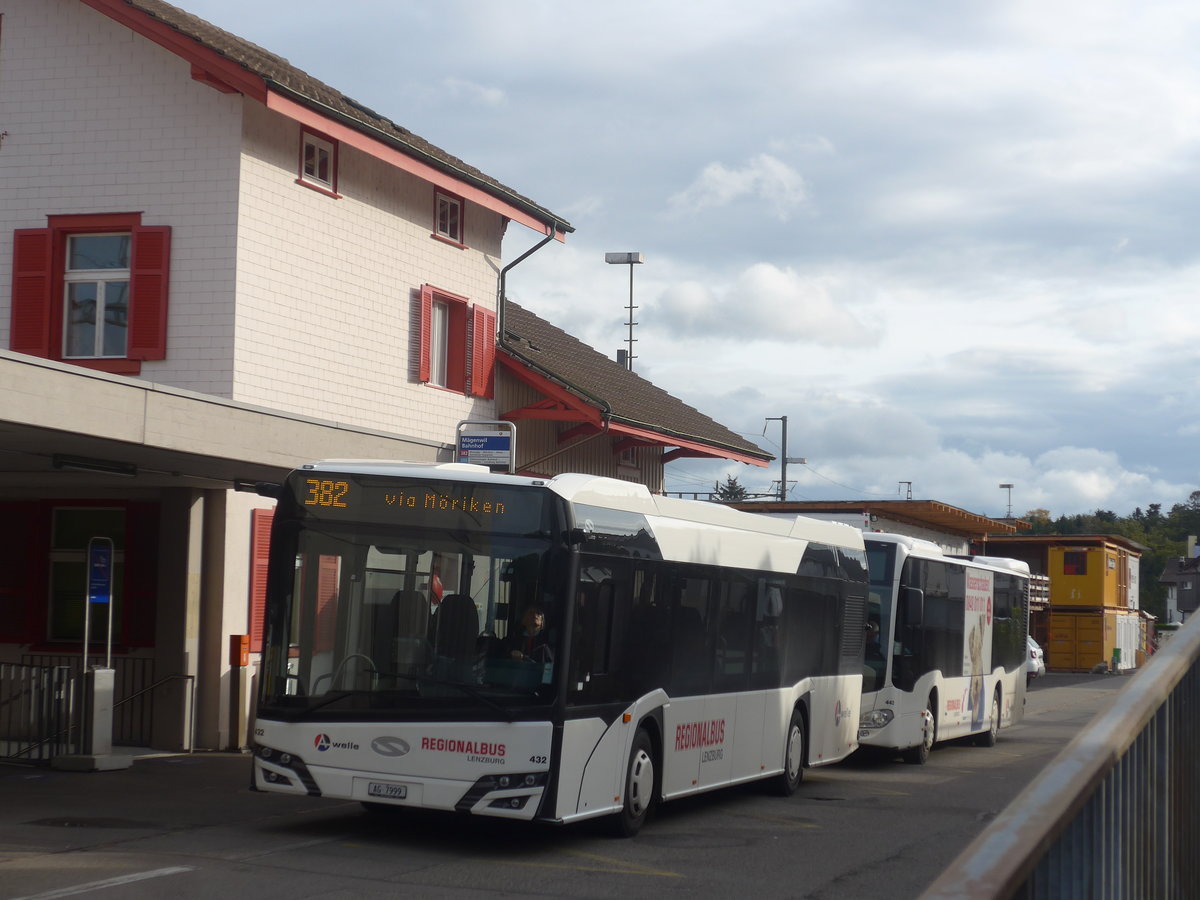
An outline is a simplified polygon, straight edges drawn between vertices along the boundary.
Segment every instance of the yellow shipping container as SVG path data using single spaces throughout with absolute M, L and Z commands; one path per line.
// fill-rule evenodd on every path
M 1113 546 L 1073 546 L 1066 544 L 1048 548 L 1051 607 L 1130 608 L 1129 576 L 1129 555 Z
M 1047 669 L 1064 671 L 1087 671 L 1101 663 L 1115 670 L 1129 670 L 1139 665 L 1138 653 L 1143 644 L 1141 624 L 1137 615 L 1114 609 L 1102 609 L 1059 611 L 1051 609 L 1049 620 L 1049 639 L 1045 648 Z

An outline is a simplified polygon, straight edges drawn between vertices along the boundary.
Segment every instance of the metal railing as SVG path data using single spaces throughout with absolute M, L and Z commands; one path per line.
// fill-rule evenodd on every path
M 188 740 L 187 753 L 195 752 L 196 736 L 195 704 L 196 700 L 196 680 L 194 675 L 177 673 L 163 677 L 138 691 L 115 702 L 113 706 L 115 718 L 123 705 L 132 703 L 161 686 L 170 682 L 178 680 L 186 681 L 188 685 L 188 723 L 186 732 Z
M 154 680 L 154 659 L 145 657 L 119 657 L 111 659 L 114 672 L 114 704 L 113 743 L 132 746 L 147 746 L 152 742 L 153 700 L 145 687 Z M 67 666 L 73 670 L 77 679 L 83 676 L 83 660 L 79 654 L 27 654 L 21 659 L 24 663 L 37 666 Z
M 1200 622 L 1189 621 L 1121 690 L 1112 707 L 1095 718 L 922 895 L 922 900 L 991 900 L 995 898 L 1093 900 L 1193 897 L 1200 888 L 1200 683 Z
M 66 666 L 42 666 L 14 663 L 0 663 L 0 761 L 48 765 L 54 757 L 78 751 L 79 731 L 73 724 L 77 680 L 71 668 Z

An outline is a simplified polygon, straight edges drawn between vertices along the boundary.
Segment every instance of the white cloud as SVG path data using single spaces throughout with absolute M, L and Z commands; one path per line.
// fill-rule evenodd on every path
M 669 198 L 669 205 L 676 214 L 687 215 L 715 208 L 722 208 L 744 199 L 762 201 L 776 220 L 786 222 L 798 211 L 804 209 L 809 200 L 804 178 L 794 169 L 772 155 L 763 153 L 755 156 L 740 168 L 732 169 L 718 162 L 709 163 L 689 186 Z
M 504 91 L 495 87 L 480 84 L 464 79 L 451 77 L 443 79 L 442 83 L 445 93 L 453 100 L 464 100 L 470 103 L 490 107 L 500 107 L 506 105 L 507 99 Z
M 684 282 L 673 285 L 663 292 L 653 306 L 664 327 L 676 333 L 690 335 L 709 335 L 733 344 L 754 341 L 843 346 L 859 346 L 874 342 L 878 335 L 878 328 L 860 320 L 848 308 L 847 286 L 830 277 L 807 277 L 789 268 L 780 268 L 768 263 L 758 263 L 745 270 L 729 286 L 717 287 L 696 282 Z

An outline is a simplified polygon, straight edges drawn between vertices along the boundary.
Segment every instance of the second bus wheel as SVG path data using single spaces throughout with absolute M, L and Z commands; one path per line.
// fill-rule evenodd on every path
M 800 712 L 797 708 L 792 714 L 785 737 L 784 752 L 784 770 L 776 779 L 776 790 L 783 796 L 791 796 L 798 788 L 803 778 L 806 749 L 806 735 L 805 722 Z
M 1001 710 L 1001 700 L 999 687 L 993 695 L 989 711 L 989 726 L 987 730 L 975 736 L 976 746 L 987 747 L 995 746 L 1000 728 Z
M 653 743 L 645 730 L 639 728 L 631 747 L 623 788 L 623 807 L 616 817 L 618 834 L 630 838 L 637 834 L 647 819 L 654 805 L 656 792 L 656 770 L 653 752 Z

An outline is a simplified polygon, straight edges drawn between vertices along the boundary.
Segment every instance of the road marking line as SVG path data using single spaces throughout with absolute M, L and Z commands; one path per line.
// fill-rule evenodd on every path
M 78 885 L 14 899 L 15 900 L 53 900 L 57 898 L 72 896 L 100 889 L 128 884 L 140 881 L 191 871 L 194 867 L 184 866 L 159 869 Z
M 575 865 L 563 863 L 547 863 L 507 859 L 493 860 L 503 865 L 576 871 L 589 871 L 620 874 L 641 875 L 666 878 L 679 878 L 684 877 L 679 873 L 660 870 L 621 860 L 578 851 L 562 851 L 568 855 L 576 856 L 608 865 Z

